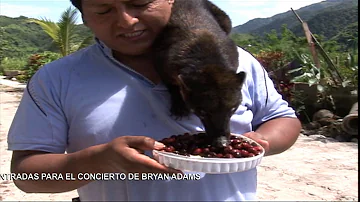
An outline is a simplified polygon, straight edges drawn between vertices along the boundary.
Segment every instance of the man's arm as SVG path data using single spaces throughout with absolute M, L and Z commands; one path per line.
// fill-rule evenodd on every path
M 301 125 L 300 121 L 296 118 L 276 118 L 263 123 L 256 131 L 243 134 L 246 136 L 253 139 L 263 146 L 265 150 L 265 156 L 267 156 L 281 153 L 285 151 L 291 147 L 296 141 L 300 133 Z
M 283 152 L 291 147 L 295 142 L 300 134 L 301 124 L 297 117 L 294 109 L 283 99 L 281 94 L 276 89 L 273 82 L 268 75 L 268 73 L 256 59 L 256 58 L 242 49 L 240 49 L 239 53 L 241 57 L 240 60 L 242 61 L 243 69 L 248 69 L 249 75 L 249 80 L 248 84 L 252 102 L 251 109 L 254 114 L 252 122 L 253 127 L 253 131 L 243 134 L 253 139 L 262 145 L 265 149 L 266 155 L 271 155 Z
M 16 173 L 61 173 L 64 177 L 66 173 L 73 173 L 73 176 L 77 176 L 78 173 L 127 173 L 131 172 L 140 173 L 181 173 L 181 171 L 175 170 L 160 164 L 155 160 L 143 154 L 145 150 L 161 149 L 165 146 L 161 143 L 157 142 L 151 138 L 142 136 L 124 136 L 115 139 L 109 143 L 90 147 L 86 149 L 70 154 L 59 154 L 47 153 L 36 151 L 15 151 L 13 155 L 11 167 L 11 172 Z M 15 185 L 24 192 L 31 193 L 60 193 L 74 190 L 89 183 L 90 181 L 77 180 L 73 181 L 67 181 L 63 180 L 59 181 L 51 180 L 25 180 L 23 181 L 14 181 Z
M 103 145 L 99 145 L 77 152 L 70 154 L 55 154 L 38 151 L 14 151 L 13 154 L 11 164 L 11 173 L 49 173 L 53 173 L 65 175 L 65 173 L 71 173 L 75 176 L 79 173 L 96 173 L 99 169 L 95 159 L 97 153 L 102 149 Z M 28 193 L 58 193 L 72 191 L 90 182 L 91 181 L 80 181 L 78 180 L 72 181 L 40 180 L 14 180 L 15 185 L 21 190 Z
M 8 150 L 14 151 L 11 163 L 11 172 L 16 173 L 55 173 L 59 174 L 72 173 L 74 177 L 79 173 L 120 173 L 135 172 L 140 173 L 145 172 L 149 173 L 168 172 L 179 172 L 160 164 L 155 160 L 143 154 L 142 151 L 164 148 L 163 144 L 157 142 L 151 138 L 142 136 L 124 136 L 117 138 L 110 142 L 105 144 L 89 147 L 70 154 L 64 154 L 68 146 L 69 130 L 68 118 L 72 116 L 71 114 L 65 114 L 66 110 L 60 88 L 68 88 L 60 85 L 67 82 L 60 76 L 58 71 L 67 71 L 61 67 L 71 65 L 71 59 L 66 59 L 52 62 L 47 64 L 36 72 L 27 84 L 27 89 L 25 90 L 8 133 Z M 14 182 L 17 187 L 25 192 L 34 193 L 56 193 L 70 191 L 83 186 L 89 182 L 84 181 L 27 180 L 22 181 L 16 180 Z
M 255 131 L 262 135 L 269 143 L 269 150 L 266 155 L 272 155 L 281 153 L 285 151 L 291 147 L 296 141 L 300 133 L 301 125 L 300 121 L 296 118 L 277 118 L 264 123 Z

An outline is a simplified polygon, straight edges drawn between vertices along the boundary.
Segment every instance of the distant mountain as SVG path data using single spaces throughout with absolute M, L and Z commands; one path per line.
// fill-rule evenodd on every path
M 322 2 L 313 4 L 296 10 L 298 14 L 303 20 L 307 22 L 312 33 L 324 35 L 328 39 L 334 39 L 339 42 L 348 44 L 349 46 L 357 43 L 348 43 L 348 41 L 358 37 L 358 0 L 328 0 Z M 16 18 L 12 18 L 4 16 L 0 16 L 0 58 L 9 57 L 26 57 L 30 54 L 39 53 L 45 51 L 57 51 L 56 47 L 52 44 L 52 40 L 48 35 L 44 33 L 40 26 L 34 23 L 28 23 L 29 18 L 23 16 Z M 251 20 L 245 24 L 234 27 L 232 33 L 239 33 L 249 35 L 246 37 L 253 37 L 253 35 L 262 35 L 269 32 L 274 28 L 279 34 L 282 25 L 286 24 L 289 29 L 299 36 L 304 36 L 301 24 L 291 10 L 287 12 L 278 14 L 268 18 L 258 18 Z M 92 34 L 89 29 L 82 24 L 76 26 L 76 31 L 77 35 L 76 40 L 79 41 L 83 38 Z
M 358 0 L 328 0 L 301 8 L 295 11 L 303 21 L 307 22 L 312 33 L 317 34 L 321 34 L 328 38 L 334 37 L 346 27 L 351 24 L 358 22 Z M 274 29 L 279 33 L 283 24 L 286 24 L 289 29 L 299 36 L 299 35 L 303 36 L 303 30 L 300 22 L 289 7 L 289 11 L 272 16 L 268 18 L 258 18 L 251 20 L 244 24 L 233 28 L 232 33 L 262 35 L 269 32 Z
M 346 8 L 338 7 L 336 9 L 332 8 L 326 9 L 307 21 L 307 23 L 312 33 L 315 33 L 319 35 L 322 35 L 329 39 L 335 36 L 340 32 L 344 31 L 345 28 L 352 24 L 358 24 L 358 6 L 354 6 Z M 293 27 L 292 30 L 295 34 L 303 34 L 303 29 L 300 24 Z
M 31 23 L 26 22 L 29 18 L 23 16 L 16 18 L 12 18 L 4 16 L 0 16 L 0 31 L 1 49 L 4 50 L 4 56 L 10 56 L 21 57 L 25 54 L 47 50 L 51 49 L 51 38 L 44 33 L 39 26 Z
M 358 49 L 358 22 L 354 23 L 353 23 L 345 27 L 344 28 L 342 31 L 335 36 L 331 38 L 332 40 L 336 41 L 340 44 L 345 45 L 345 50 L 352 49 Z
M 0 16 L 0 58 L 9 57 L 26 57 L 31 54 L 39 53 L 45 51 L 57 51 L 57 48 L 53 45 L 52 40 L 42 29 L 40 26 L 35 23 L 29 23 L 30 18 L 22 16 L 15 18 L 4 16 Z M 76 26 L 76 34 L 75 41 L 80 41 L 87 36 L 93 34 L 82 24 Z

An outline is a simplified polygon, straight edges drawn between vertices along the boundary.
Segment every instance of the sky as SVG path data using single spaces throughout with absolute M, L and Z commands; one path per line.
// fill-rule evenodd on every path
M 226 12 L 231 18 L 233 26 L 241 25 L 255 18 L 265 18 L 288 11 L 292 9 L 296 10 L 305 6 L 323 1 L 324 0 L 210 0 L 216 5 Z M 46 18 L 51 20 L 57 22 L 60 17 L 62 12 L 68 7 L 71 6 L 70 0 L 0 0 L 0 15 L 4 15 L 10 17 L 19 17 L 20 15 L 33 18 Z M 78 19 L 78 23 L 82 23 L 80 16 Z

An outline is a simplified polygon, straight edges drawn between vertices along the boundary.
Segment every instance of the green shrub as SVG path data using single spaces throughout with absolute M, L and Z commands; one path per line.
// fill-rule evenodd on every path
M 11 58 L 5 57 L 0 64 L 2 73 L 5 70 L 24 70 L 25 67 L 27 63 L 26 59 L 22 58 Z
M 28 76 L 24 74 L 20 74 L 22 75 L 19 75 L 15 77 L 18 82 L 22 83 L 26 83 L 28 80 Z
M 26 70 L 24 75 L 20 75 L 16 78 L 19 80 L 23 82 L 27 82 L 38 70 L 46 64 L 51 62 L 60 58 L 61 56 L 60 54 L 46 51 L 46 52 L 41 53 L 39 54 L 35 54 L 29 57 L 27 64 L 25 67 L 25 71 Z

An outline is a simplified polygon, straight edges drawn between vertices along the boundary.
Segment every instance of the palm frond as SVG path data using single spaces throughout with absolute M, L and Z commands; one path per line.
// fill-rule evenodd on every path
M 31 22 L 38 24 L 42 28 L 44 32 L 52 38 L 56 44 L 57 44 L 61 43 L 59 37 L 58 38 L 58 33 L 60 29 L 58 25 L 54 22 L 45 18 L 41 18 L 43 19 L 32 19 L 28 21 Z
M 63 12 L 58 23 L 53 22 L 45 18 L 39 19 L 33 19 L 28 22 L 36 23 L 41 26 L 45 33 L 47 33 L 53 40 L 59 49 L 60 53 L 65 56 L 75 51 L 85 47 L 91 44 L 93 37 L 88 37 L 83 39 L 81 43 L 76 43 L 73 41 L 77 40 L 75 32 L 78 15 L 78 10 L 70 6 Z
M 77 49 L 78 50 L 79 50 L 88 46 L 92 44 L 93 42 L 94 37 L 92 36 L 90 36 L 86 38 L 82 41 Z
M 61 47 L 63 55 L 68 55 L 71 51 L 71 42 L 74 38 L 74 33 L 77 19 L 78 15 L 77 10 L 74 8 L 68 7 L 63 13 L 58 23 L 59 28 L 58 37 L 61 39 L 62 43 L 62 47 Z

